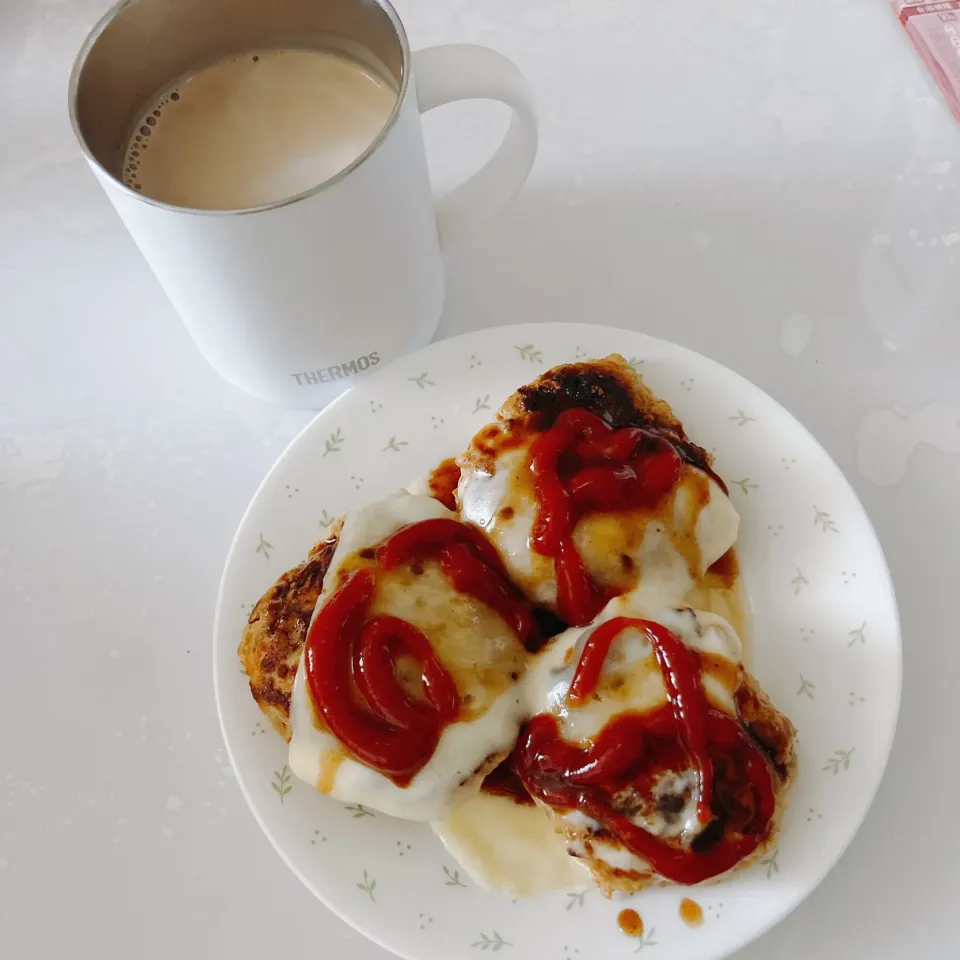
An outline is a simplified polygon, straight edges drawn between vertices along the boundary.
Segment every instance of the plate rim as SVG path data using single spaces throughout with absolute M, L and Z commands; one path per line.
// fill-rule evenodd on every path
M 392 361 L 356 386 L 385 378 L 398 362 L 420 355 L 442 344 L 446 345 L 469 339 L 503 334 L 507 331 L 546 331 L 557 328 L 589 334 L 601 331 L 641 338 L 653 345 L 665 345 L 672 351 L 679 351 L 680 359 L 693 358 L 729 375 L 748 387 L 758 391 L 784 415 L 797 424 L 819 453 L 833 468 L 861 512 L 874 547 L 883 566 L 884 579 L 882 590 L 891 603 L 891 624 L 896 640 L 895 675 L 896 687 L 891 721 L 884 737 L 882 762 L 878 763 L 873 781 L 869 783 L 869 797 L 854 827 L 799 897 L 791 899 L 761 926 L 750 928 L 745 936 L 713 958 L 723 960 L 768 933 L 799 907 L 818 888 L 848 850 L 872 810 L 888 768 L 900 720 L 903 684 L 903 647 L 902 620 L 890 566 L 869 512 L 847 476 L 820 441 L 804 423 L 768 392 L 732 368 L 687 346 L 624 327 L 580 322 L 546 321 L 496 325 L 433 341 Z M 286 445 L 262 478 L 239 519 L 225 557 L 216 595 L 213 625 L 212 661 L 215 705 L 225 748 L 246 805 L 271 846 L 301 883 L 329 910 L 343 922 L 391 954 L 409 960 L 422 960 L 419 956 L 385 942 L 373 927 L 344 913 L 321 892 L 290 859 L 262 818 L 236 761 L 224 718 L 219 664 L 224 595 L 227 588 L 227 580 L 246 522 L 267 486 L 318 420 L 339 407 L 355 391 L 352 387 L 317 411 Z

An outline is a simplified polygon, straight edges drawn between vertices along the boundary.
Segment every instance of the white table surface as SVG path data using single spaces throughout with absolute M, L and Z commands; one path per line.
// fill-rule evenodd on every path
M 709 354 L 762 386 L 807 425 L 850 477 L 874 521 L 892 567 L 902 611 L 906 673 L 901 721 L 888 773 L 864 827 L 840 863 L 804 905 L 741 958 L 960 956 L 960 832 L 951 823 L 960 789 L 956 749 L 960 543 L 960 321 L 958 133 L 883 0 L 695 0 L 670 4 L 615 0 L 400 0 L 414 46 L 464 39 L 493 45 L 515 59 L 532 81 L 542 108 L 542 147 L 532 178 L 516 205 L 448 253 L 449 294 L 439 336 L 522 320 L 591 320 L 643 330 Z M 80 156 L 65 116 L 66 83 L 72 56 L 105 0 L 1 0 L 0 5 L 0 805 L 0 956 L 25 957 L 386 957 L 318 904 L 275 855 L 245 806 L 225 756 L 213 700 L 210 651 L 214 593 L 233 530 L 260 478 L 309 414 L 273 408 L 238 393 L 206 367 Z M 449 185 L 476 165 L 504 126 L 497 108 L 451 107 L 428 119 L 428 142 L 438 183 Z

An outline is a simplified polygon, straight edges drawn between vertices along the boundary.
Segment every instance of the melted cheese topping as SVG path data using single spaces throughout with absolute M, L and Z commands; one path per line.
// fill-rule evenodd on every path
M 626 629 L 614 642 L 604 664 L 596 694 L 583 705 L 572 709 L 567 702 L 567 692 L 586 640 L 598 624 L 619 616 L 650 619 L 670 629 L 688 645 L 706 655 L 703 681 L 706 695 L 713 705 L 731 715 L 737 715 L 734 694 L 739 684 L 740 640 L 727 622 L 717 615 L 688 608 L 665 607 L 652 610 L 638 601 L 637 593 L 618 597 L 608 603 L 595 622 L 587 627 L 570 629 L 557 636 L 539 656 L 524 680 L 524 699 L 532 713 L 550 713 L 559 718 L 562 736 L 569 741 L 586 743 L 593 740 L 608 723 L 625 710 L 650 712 L 668 702 L 666 687 L 650 643 L 645 634 L 637 629 Z
M 302 660 L 297 672 L 291 700 L 290 769 L 300 778 L 315 785 L 317 789 L 345 802 L 361 803 L 388 814 L 406 819 L 429 820 L 441 818 L 460 800 L 479 787 L 478 771 L 485 772 L 510 751 L 525 713 L 517 680 L 529 657 L 505 623 L 485 605 L 454 590 L 436 564 L 427 561 L 420 576 L 405 567 L 379 574 L 371 613 L 389 613 L 409 621 L 424 632 L 457 685 L 464 708 L 462 719 L 445 728 L 433 756 L 406 787 L 400 788 L 388 778 L 350 757 L 319 720 L 306 684 Z M 375 545 L 407 523 L 454 515 L 434 499 L 403 493 L 348 512 L 316 610 L 320 609 L 348 573 L 364 563 L 358 552 Z M 404 663 L 398 663 L 398 678 L 404 680 Z
M 752 659 L 752 627 L 749 605 L 741 578 L 737 573 L 732 577 L 717 573 L 711 567 L 701 579 L 697 581 L 684 598 L 683 605 L 691 607 L 696 610 L 715 614 L 728 623 L 741 642 L 740 662 L 749 669 Z
M 450 853 L 478 885 L 486 889 L 498 890 L 517 896 L 534 896 L 551 890 L 588 887 L 593 884 L 586 867 L 569 855 L 561 839 L 555 831 L 548 814 L 539 806 L 518 804 L 508 797 L 479 793 L 462 804 L 443 821 L 431 825 Z
M 593 579 L 616 593 L 639 589 L 645 603 L 678 603 L 715 561 L 735 543 L 740 517 L 723 491 L 707 474 L 687 464 L 671 495 L 655 510 L 641 509 L 611 513 L 591 513 L 581 519 L 574 530 L 574 541 Z M 556 584 L 553 560 L 533 552 L 529 545 L 537 508 L 526 446 L 499 452 L 493 474 L 473 468 L 463 470 L 458 490 L 463 518 L 483 529 L 496 546 L 513 581 L 537 604 L 552 607 L 556 602 Z

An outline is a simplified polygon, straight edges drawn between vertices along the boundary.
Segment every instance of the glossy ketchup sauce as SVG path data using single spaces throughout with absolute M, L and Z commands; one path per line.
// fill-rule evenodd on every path
M 535 440 L 530 452 L 530 466 L 534 476 L 536 511 L 531 548 L 555 561 L 560 617 L 573 626 L 582 626 L 592 622 L 608 598 L 593 581 L 574 542 L 573 533 L 579 518 L 590 512 L 615 511 L 655 505 L 675 484 L 683 472 L 683 458 L 666 439 L 638 427 L 613 428 L 597 415 L 581 408 L 562 411 L 551 428 Z
M 370 616 L 379 570 L 436 559 L 455 590 L 472 596 L 491 608 L 509 624 L 521 642 L 536 644 L 536 623 L 528 606 L 504 576 L 496 551 L 476 529 L 453 519 L 441 518 L 410 524 L 385 539 L 375 551 L 375 564 L 351 573 L 316 616 L 308 632 L 304 650 L 305 678 L 315 706 L 331 733 L 359 760 L 387 776 L 400 786 L 406 786 L 432 756 L 445 727 L 459 717 L 460 701 L 456 684 L 433 649 L 427 636 L 407 621 L 388 615 Z M 422 697 L 413 698 L 402 688 L 397 675 L 397 659 L 404 655 L 420 664 Z
M 557 718 L 547 714 L 536 715 L 524 728 L 513 756 L 513 764 L 529 793 L 556 809 L 577 809 L 598 822 L 661 876 L 680 884 L 695 884 L 726 871 L 752 852 L 765 837 L 775 808 L 774 770 L 767 756 L 737 720 L 712 707 L 703 690 L 698 654 L 664 626 L 642 619 L 618 617 L 599 625 L 587 639 L 567 695 L 571 710 L 585 703 L 596 691 L 604 661 L 614 640 L 629 627 L 643 631 L 649 639 L 666 685 L 668 703 L 647 713 L 625 711 L 605 725 L 588 748 L 563 740 Z M 694 768 L 698 785 L 698 815 L 705 829 L 689 848 L 655 836 L 612 807 L 613 795 L 628 786 L 649 798 L 660 774 Z

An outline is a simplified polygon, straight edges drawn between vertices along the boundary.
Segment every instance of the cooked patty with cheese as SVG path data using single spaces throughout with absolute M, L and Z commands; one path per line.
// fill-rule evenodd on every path
M 518 685 L 530 657 L 522 642 L 497 612 L 470 594 L 456 590 L 437 559 L 425 559 L 385 570 L 377 566 L 376 548 L 391 535 L 418 522 L 439 519 L 455 520 L 455 516 L 435 499 L 403 493 L 347 511 L 316 610 L 318 618 L 352 572 L 376 569 L 375 595 L 366 618 L 394 617 L 420 631 L 455 684 L 460 704 L 456 719 L 445 726 L 431 757 L 408 783 L 399 783 L 353 756 L 327 728 L 312 697 L 301 658 L 293 686 L 290 712 L 291 734 L 289 762 L 292 771 L 324 793 L 407 819 L 429 820 L 442 816 L 462 795 L 478 789 L 480 780 L 510 752 L 523 717 Z M 413 704 L 423 704 L 425 697 L 420 675 L 421 663 L 400 654 L 394 662 L 398 683 Z
M 659 844 L 694 861 L 727 840 L 750 850 L 727 868 L 741 868 L 763 853 L 774 836 L 784 806 L 783 797 L 794 772 L 794 731 L 790 722 L 777 711 L 742 664 L 742 644 L 730 625 L 719 616 L 685 607 L 650 609 L 628 594 L 612 600 L 595 623 L 560 634 L 527 675 L 524 693 L 532 712 L 554 719 L 559 739 L 601 766 L 605 762 L 604 743 L 617 720 L 636 721 L 628 730 L 630 742 L 638 744 L 636 761 L 609 780 L 584 778 L 587 792 L 594 791 L 600 810 L 585 811 L 576 804 L 542 799 L 533 788 L 529 792 L 549 813 L 570 854 L 589 867 L 602 890 L 634 892 L 651 883 L 669 882 L 617 830 L 617 824 L 639 829 Z M 682 732 L 671 721 L 669 670 L 663 668 L 644 629 L 627 626 L 615 637 L 606 655 L 594 690 L 580 702 L 571 698 L 571 684 L 590 637 L 604 624 L 636 621 L 656 623 L 678 638 L 696 666 L 706 712 L 734 720 L 743 734 L 709 745 L 712 768 L 711 802 L 707 811 L 701 806 L 698 776 Z M 757 768 L 763 790 L 770 789 L 776 810 L 770 817 L 759 817 L 759 804 L 745 771 L 747 762 Z M 645 719 L 654 723 L 648 733 Z
M 615 432 L 636 427 L 655 458 L 658 446 L 676 458 L 676 481 L 650 502 L 605 509 L 594 505 L 576 518 L 571 539 L 598 591 L 609 596 L 640 588 L 653 600 L 680 601 L 697 579 L 735 543 L 740 518 L 711 468 L 711 456 L 687 438 L 682 426 L 666 403 L 656 398 L 621 356 L 614 355 L 605 359 L 556 367 L 510 396 L 493 421 L 478 432 L 459 461 L 461 472 L 457 498 L 464 518 L 482 529 L 493 540 L 512 579 L 534 603 L 558 611 L 556 563 L 554 557 L 539 552 L 533 541 L 539 506 L 532 457 L 538 442 L 570 411 L 587 411 Z M 578 475 L 621 467 L 621 461 L 594 457 Z M 637 483 L 642 487 L 645 478 L 641 470 Z

